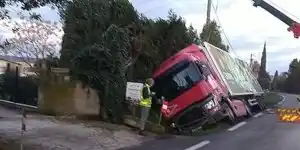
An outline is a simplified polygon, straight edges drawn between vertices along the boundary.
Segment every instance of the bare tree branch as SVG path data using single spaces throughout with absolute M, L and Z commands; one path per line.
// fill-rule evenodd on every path
M 5 23 L 1 25 L 10 29 L 14 34 L 13 38 L 8 39 L 8 44 L 3 47 L 3 51 L 7 51 L 8 53 L 22 58 L 23 61 L 31 67 L 33 67 L 32 62 L 33 59 L 37 60 L 41 59 L 45 59 L 49 56 L 58 56 L 58 46 L 59 48 L 61 38 L 59 34 L 62 30 L 58 27 L 56 23 L 46 22 L 38 20 L 32 19 L 25 20 Z

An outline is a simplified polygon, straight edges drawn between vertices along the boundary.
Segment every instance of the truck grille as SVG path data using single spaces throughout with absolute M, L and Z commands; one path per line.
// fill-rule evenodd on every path
M 178 120 L 177 124 L 176 122 L 178 128 L 181 130 L 192 130 L 200 127 L 207 122 L 207 115 L 202 107 L 203 105 L 198 104 L 197 106 L 193 106 L 193 108 L 185 112 L 184 113 Z

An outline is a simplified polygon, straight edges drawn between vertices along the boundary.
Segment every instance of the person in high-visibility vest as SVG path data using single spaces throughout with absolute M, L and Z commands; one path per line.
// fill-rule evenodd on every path
M 153 92 L 152 94 L 150 87 L 152 87 L 154 83 L 154 80 L 150 78 L 148 78 L 144 84 L 144 86 L 141 92 L 141 98 L 139 104 L 141 108 L 141 112 L 140 125 L 140 134 L 143 134 L 143 132 L 145 128 L 145 124 L 148 118 L 152 103 L 152 97 L 154 94 Z

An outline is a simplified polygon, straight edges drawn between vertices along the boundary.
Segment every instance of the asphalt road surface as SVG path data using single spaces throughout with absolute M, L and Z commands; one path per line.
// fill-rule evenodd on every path
M 146 142 L 141 145 L 134 147 L 127 148 L 130 150 L 196 150 L 300 150 L 300 124 L 284 123 L 279 121 L 275 114 L 270 113 L 266 112 L 262 112 L 249 119 L 242 122 L 221 132 L 205 136 L 197 137 L 176 137 L 165 139 L 160 139 Z M 278 106 L 283 107 L 300 107 L 300 103 L 296 99 L 296 95 L 282 94 L 284 101 Z

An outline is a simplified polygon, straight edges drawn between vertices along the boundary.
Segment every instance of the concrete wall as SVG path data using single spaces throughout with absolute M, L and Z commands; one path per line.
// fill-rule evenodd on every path
M 99 105 L 99 100 L 98 95 L 96 91 L 88 87 L 83 87 L 81 83 L 77 83 L 76 86 L 73 97 L 75 102 L 75 107 L 76 111 L 78 114 L 93 115 L 98 114 L 100 108 Z
M 38 108 L 43 112 L 49 114 L 59 114 L 57 115 L 64 114 L 73 114 L 77 111 L 74 110 L 74 103 L 73 98 L 74 88 L 72 88 L 72 84 L 62 84 L 52 83 L 50 84 L 44 84 L 39 87 L 38 102 Z
M 41 111 L 48 114 L 65 115 L 97 115 L 99 111 L 99 99 L 96 91 L 90 88 L 84 86 L 78 81 L 71 81 L 67 80 L 66 76 L 59 75 L 59 79 L 54 80 L 53 78 L 46 83 L 41 84 L 39 88 L 39 95 L 38 106 Z

